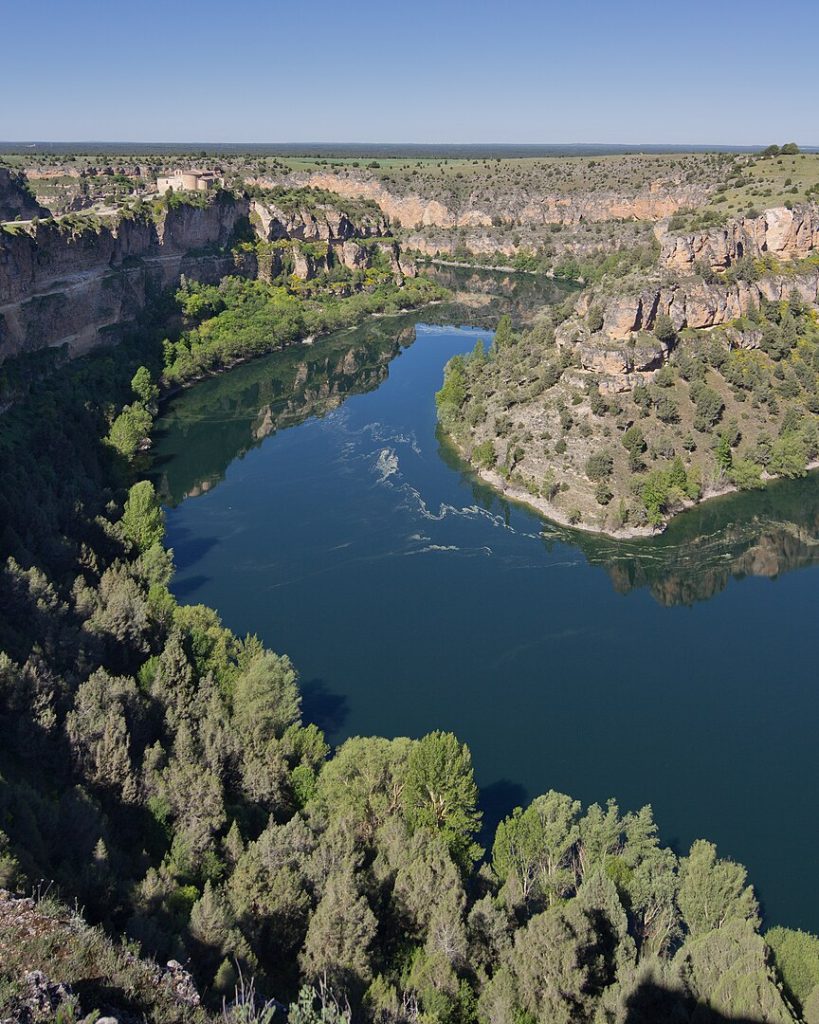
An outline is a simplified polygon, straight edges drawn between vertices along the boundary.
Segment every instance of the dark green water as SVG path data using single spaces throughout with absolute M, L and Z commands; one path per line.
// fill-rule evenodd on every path
M 362 330 L 269 357 L 189 390 L 166 409 L 157 446 L 156 472 L 168 505 L 168 537 L 179 565 L 174 588 L 180 600 L 212 604 L 237 632 L 256 631 L 271 648 L 289 653 L 301 672 L 305 713 L 337 741 L 354 734 L 419 735 L 433 728 L 451 729 L 470 744 L 490 820 L 551 787 L 592 803 L 614 795 L 624 809 L 652 803 L 664 838 L 681 850 L 702 835 L 747 866 L 765 906 L 767 921 L 819 930 L 819 893 L 813 883 L 819 858 L 816 730 L 819 713 L 815 645 L 819 550 L 819 478 L 773 487 L 763 494 L 728 497 L 678 519 L 660 539 L 623 544 L 553 529 L 523 508 L 512 507 L 475 482 L 438 440 L 433 396 L 448 358 L 473 346 L 486 329 L 418 326 L 409 319 L 377 322 Z

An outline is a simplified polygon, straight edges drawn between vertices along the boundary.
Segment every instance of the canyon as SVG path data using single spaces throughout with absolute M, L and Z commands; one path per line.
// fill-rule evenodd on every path
M 9 222 L 0 231 L 0 359 L 49 346 L 67 346 L 72 357 L 118 337 L 155 299 L 184 278 L 214 284 L 229 274 L 273 280 L 287 265 L 299 279 L 308 280 L 338 264 L 350 269 L 367 270 L 378 252 L 386 257 L 397 282 L 415 274 L 414 264 L 402 254 L 385 221 L 367 211 L 358 222 L 325 198 L 315 203 L 307 193 L 284 210 L 275 201 L 220 191 L 197 203 L 142 204 L 107 217 L 72 217 L 37 219 L 22 223 Z

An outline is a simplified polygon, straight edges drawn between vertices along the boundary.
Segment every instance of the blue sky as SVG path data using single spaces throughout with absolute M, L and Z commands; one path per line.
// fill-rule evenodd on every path
M 344 141 L 413 142 L 582 142 L 752 144 L 791 140 L 819 145 L 819 88 L 813 51 L 819 32 L 819 0 L 704 0 L 602 2 L 598 0 L 494 0 L 283 2 L 279 0 L 139 0 L 41 0 L 36 4 L 7 0 L 3 5 L 3 53 L 0 62 L 0 139 L 265 142 Z

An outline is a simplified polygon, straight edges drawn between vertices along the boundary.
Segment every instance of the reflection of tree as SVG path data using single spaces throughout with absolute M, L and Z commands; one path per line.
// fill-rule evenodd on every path
M 374 389 L 387 378 L 389 362 L 415 338 L 414 317 L 397 317 L 370 321 L 365 327 L 322 340 L 313 346 L 296 346 L 236 368 L 229 373 L 198 384 L 175 399 L 159 423 L 154 468 L 162 498 L 170 505 L 208 490 L 222 479 L 229 464 L 278 430 L 301 423 L 310 416 L 324 416 L 351 395 Z
M 725 588 L 731 580 L 750 576 L 774 578 L 784 573 L 819 563 L 819 471 L 802 480 L 776 481 L 766 490 L 727 495 L 674 518 L 665 533 L 652 538 L 622 541 L 544 523 L 543 539 L 548 548 L 561 543 L 581 550 L 590 563 L 605 568 L 616 591 L 624 594 L 646 586 L 658 602 L 665 606 L 688 605 L 707 600 Z M 462 460 L 444 433 L 437 431 L 440 458 L 470 484 L 475 503 L 504 516 L 507 523 L 511 505 L 503 496 L 482 483 Z
M 730 580 L 753 576 L 775 578 L 780 574 L 819 563 L 819 473 L 805 479 L 772 483 L 766 491 L 735 494 L 712 501 L 675 519 L 663 535 L 645 540 L 621 542 L 557 529 L 549 530 L 548 541 L 558 540 L 579 546 L 591 563 L 604 566 L 608 572 L 617 591 L 623 593 L 646 586 L 662 605 L 690 604 L 708 599 L 726 587 Z

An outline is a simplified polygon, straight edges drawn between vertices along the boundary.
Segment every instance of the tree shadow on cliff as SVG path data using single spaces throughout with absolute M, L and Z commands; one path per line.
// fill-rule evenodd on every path
M 685 994 L 652 982 L 645 982 L 637 988 L 627 1000 L 624 1024 L 763 1024 L 767 1018 L 761 1014 L 757 1016 L 740 1015 L 734 1016 L 724 1014 Z

